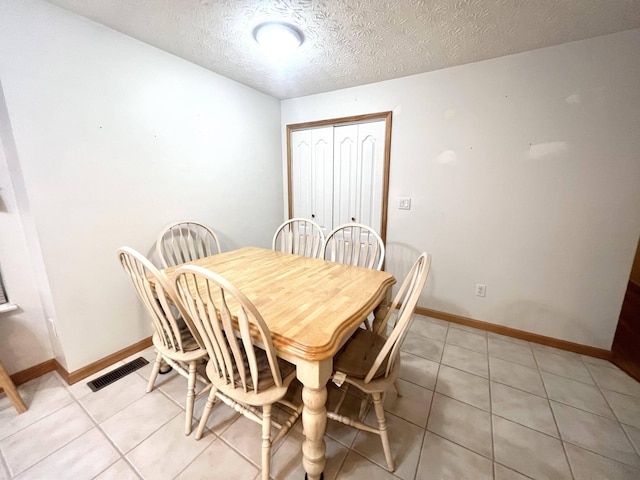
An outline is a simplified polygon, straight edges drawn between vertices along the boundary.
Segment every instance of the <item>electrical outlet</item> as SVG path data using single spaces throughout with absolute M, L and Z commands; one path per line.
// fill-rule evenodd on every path
M 486 285 L 484 284 L 476 284 L 476 296 L 485 297 L 486 293 Z

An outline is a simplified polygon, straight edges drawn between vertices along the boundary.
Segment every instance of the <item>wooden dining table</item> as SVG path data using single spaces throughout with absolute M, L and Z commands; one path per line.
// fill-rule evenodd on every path
M 302 420 L 305 439 L 302 446 L 303 466 L 310 480 L 320 479 L 326 463 L 324 436 L 327 418 L 326 411 L 327 383 L 332 374 L 334 356 L 368 315 L 385 297 L 387 291 L 395 282 L 394 277 L 387 272 L 352 266 L 254 247 L 246 247 L 193 261 L 187 264 L 197 265 L 213 271 L 227 279 L 250 299 L 263 317 L 269 329 L 278 356 L 296 365 L 296 376 L 303 386 L 302 396 L 303 404 Z M 169 276 L 178 267 L 162 270 Z

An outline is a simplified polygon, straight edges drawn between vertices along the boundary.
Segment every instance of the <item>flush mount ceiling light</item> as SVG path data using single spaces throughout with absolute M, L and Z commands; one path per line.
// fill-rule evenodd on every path
M 257 43 L 267 52 L 271 55 L 283 57 L 292 53 L 303 43 L 303 35 L 297 28 L 292 25 L 282 22 L 267 22 L 254 27 L 253 35 Z

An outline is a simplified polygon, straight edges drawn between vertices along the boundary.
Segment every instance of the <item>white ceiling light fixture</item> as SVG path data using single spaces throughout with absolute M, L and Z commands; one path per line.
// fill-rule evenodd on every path
M 282 22 L 265 22 L 255 27 L 253 34 L 256 41 L 269 55 L 277 57 L 284 57 L 293 53 L 303 42 L 304 38 L 302 32 L 297 28 L 290 24 Z

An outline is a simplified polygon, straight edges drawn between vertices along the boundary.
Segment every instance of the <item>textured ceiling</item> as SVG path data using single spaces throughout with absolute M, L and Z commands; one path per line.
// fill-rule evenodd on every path
M 296 97 L 405 76 L 640 27 L 640 0 L 296 0 L 47 0 L 52 3 L 280 99 Z M 287 21 L 294 24 L 304 33 L 305 41 L 295 54 L 285 61 L 275 62 L 264 55 L 252 37 L 252 30 L 258 24 L 269 20 Z

